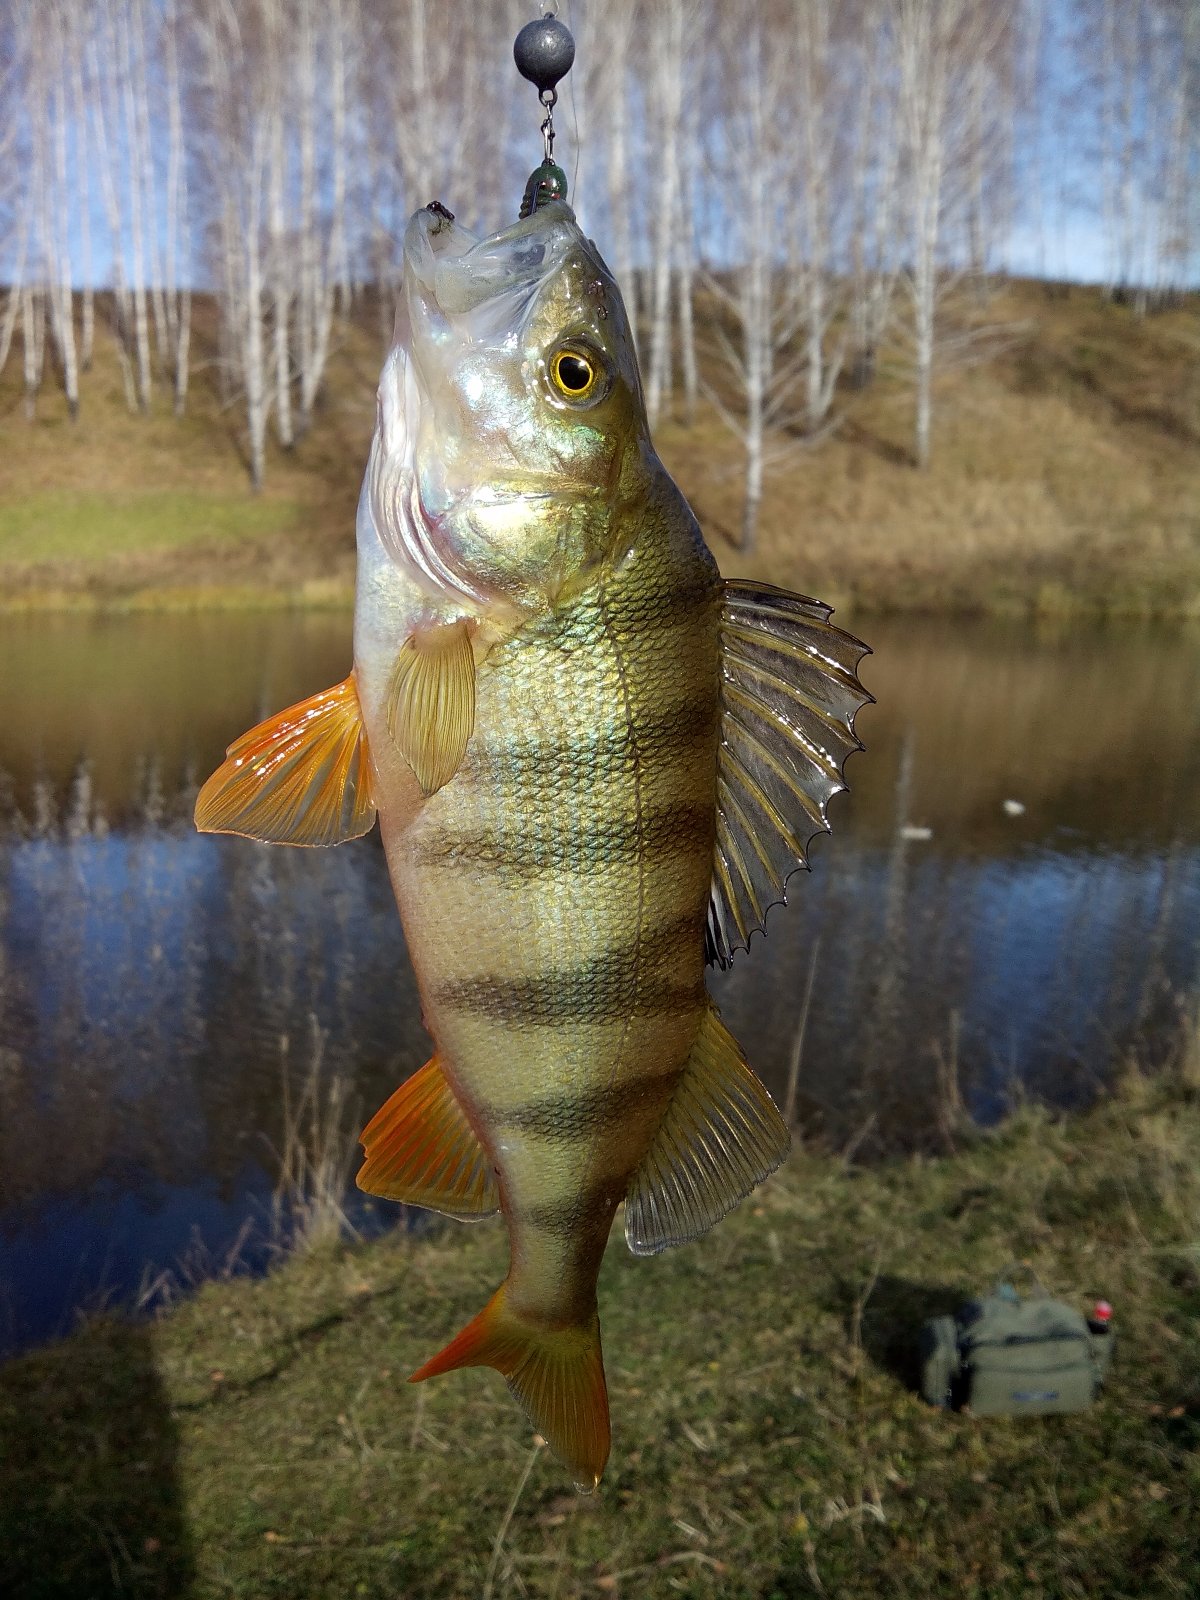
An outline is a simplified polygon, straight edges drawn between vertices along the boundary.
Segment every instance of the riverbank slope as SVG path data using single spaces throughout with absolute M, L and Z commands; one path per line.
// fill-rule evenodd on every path
M 855 609 L 1191 615 L 1200 612 L 1200 319 L 1194 301 L 1146 318 L 1092 289 L 1015 281 L 951 312 L 936 404 L 933 466 L 923 474 L 910 465 L 911 397 L 902 345 L 882 351 L 873 384 L 857 391 L 844 380 L 835 407 L 840 425 L 817 447 L 777 433 L 755 551 L 739 550 L 742 464 L 739 445 L 706 403 L 690 428 L 676 416 L 655 431 L 664 458 L 692 502 L 724 570 L 780 582 Z M 347 604 L 352 590 L 354 512 L 373 422 L 381 345 L 377 310 L 367 305 L 339 334 L 314 426 L 289 452 L 271 445 L 264 494 L 249 493 L 239 402 L 221 399 L 216 382 L 215 307 L 202 299 L 196 306 L 193 380 L 186 417 L 174 418 L 164 383 L 148 417 L 127 414 L 112 340 L 100 331 L 93 368 L 83 379 L 81 416 L 72 424 L 60 393 L 43 388 L 33 422 L 24 419 L 17 348 L 0 379 L 0 607 L 140 607 Z M 711 317 L 701 323 L 708 376 L 731 404 L 736 401 L 715 357 Z
M 532 1437 L 494 1373 L 471 1370 L 413 1389 L 403 1379 L 481 1306 L 505 1269 L 502 1228 L 444 1229 L 298 1258 L 265 1280 L 212 1283 L 161 1321 L 135 1326 L 103 1320 L 0 1371 L 0 1587 L 15 1600 L 85 1595 L 303 1597 L 619 1596 L 783 1600 L 801 1596 L 1160 1597 L 1192 1595 L 1200 1559 L 1200 1068 L 1194 1060 L 1164 1078 L 1127 1077 L 1109 1101 L 1066 1123 L 1026 1107 L 988 1135 L 963 1129 L 954 1155 L 858 1169 L 833 1156 L 803 1151 L 706 1239 L 653 1260 L 635 1261 L 614 1238 L 599 1286 L 614 1426 L 614 1453 L 600 1495 L 583 1499 Z M 1052 1291 L 1085 1308 L 1100 1294 L 1113 1301 L 1119 1346 L 1107 1394 L 1086 1414 L 1018 1423 L 933 1412 L 912 1393 L 912 1337 L 921 1320 L 982 1289 L 1015 1258 L 1029 1258 Z

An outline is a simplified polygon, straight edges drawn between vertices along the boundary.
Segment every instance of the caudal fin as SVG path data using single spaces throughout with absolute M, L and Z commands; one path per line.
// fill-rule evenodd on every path
M 552 1328 L 521 1316 L 506 1305 L 506 1285 L 501 1285 L 485 1308 L 439 1353 L 412 1375 L 409 1382 L 418 1382 L 463 1367 L 485 1365 L 499 1370 L 534 1426 L 584 1491 L 595 1490 L 604 1469 L 610 1448 L 610 1425 L 597 1312 L 583 1323 Z

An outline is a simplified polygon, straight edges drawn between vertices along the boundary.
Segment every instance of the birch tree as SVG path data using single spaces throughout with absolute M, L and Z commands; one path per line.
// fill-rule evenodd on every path
M 849 218 L 850 300 L 849 337 L 853 355 L 853 382 L 861 390 L 874 379 L 879 350 L 892 316 L 899 261 L 897 226 L 900 209 L 900 176 L 901 142 L 891 0 L 868 0 L 862 8 L 859 35 L 850 45 L 848 68 L 858 83 L 850 135 Z
M 828 416 L 845 355 L 846 339 L 841 334 L 831 343 L 830 334 L 841 309 L 843 273 L 839 271 L 835 241 L 835 187 L 840 176 L 837 163 L 842 126 L 837 107 L 843 102 L 842 85 L 837 81 L 831 0 L 811 0 L 797 11 L 798 100 L 800 169 L 798 200 L 800 231 L 796 281 L 805 357 L 805 428 L 815 436 Z
M 738 66 L 733 98 L 723 103 L 721 120 L 710 129 L 709 158 L 717 177 L 718 224 L 729 251 L 729 269 L 704 273 L 705 284 L 720 311 L 712 323 L 716 349 L 732 382 L 732 395 L 713 382 L 705 385 L 705 393 L 743 448 L 743 505 L 740 548 L 748 552 L 754 545 L 767 469 L 798 443 L 785 432 L 797 420 L 792 413 L 793 396 L 803 370 L 804 356 L 788 350 L 796 330 L 795 297 L 780 266 L 784 248 L 787 177 L 794 154 L 783 112 L 796 67 L 786 31 L 778 33 L 763 7 L 749 20 L 723 18 L 716 67 L 724 81 L 733 83 L 732 65 Z
M 165 281 L 167 324 L 170 337 L 175 413 L 182 416 L 186 406 L 189 379 L 192 284 L 191 271 L 189 188 L 183 124 L 183 100 L 181 66 L 182 26 L 177 0 L 166 0 L 164 18 L 164 63 L 167 112 L 167 139 Z
M 911 306 L 914 385 L 914 460 L 922 471 L 930 463 L 934 370 L 939 300 L 957 272 L 944 275 L 943 232 L 947 217 L 961 207 L 973 125 L 970 116 L 972 75 L 988 65 L 990 87 L 999 88 L 992 61 L 1012 11 L 1005 0 L 898 0 L 896 18 L 901 113 L 906 167 L 906 202 L 911 266 L 904 276 Z
M 647 82 L 651 122 L 648 134 L 655 157 L 656 181 L 651 239 L 649 360 L 646 388 L 647 409 L 651 421 L 656 421 L 671 392 L 671 281 L 675 242 L 678 236 L 680 139 L 684 85 L 684 37 L 689 24 L 695 25 L 695 9 L 681 0 L 660 0 L 653 10 L 650 37 L 651 63 Z
M 263 245 L 270 142 L 270 112 L 254 89 L 253 74 L 248 70 L 265 31 L 262 10 L 247 7 L 240 21 L 220 0 L 201 0 L 196 19 L 198 50 L 201 64 L 198 87 L 208 118 L 201 128 L 206 176 L 212 198 L 212 221 L 222 265 L 222 315 L 227 331 L 226 354 L 245 409 L 251 484 L 260 491 L 265 479 L 265 446 L 270 403 L 267 381 L 264 318 L 267 276 Z
M 112 330 L 120 365 L 127 408 L 135 412 L 138 402 L 132 355 L 132 303 L 125 272 L 122 188 L 118 181 L 115 144 L 117 121 L 117 64 L 114 32 L 107 3 L 101 5 L 85 47 L 89 73 L 89 97 L 93 143 L 97 155 L 100 184 L 111 248 L 112 298 Z

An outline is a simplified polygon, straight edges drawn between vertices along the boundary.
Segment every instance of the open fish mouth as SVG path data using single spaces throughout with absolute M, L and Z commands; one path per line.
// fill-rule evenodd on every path
M 559 267 L 570 250 L 584 243 L 571 208 L 562 201 L 549 203 L 530 216 L 482 238 L 454 221 L 452 215 L 436 203 L 413 214 L 406 230 L 403 249 L 405 282 L 410 315 L 416 324 L 422 311 L 452 319 L 471 318 L 470 325 L 459 329 L 459 336 L 490 337 L 515 325 L 501 319 L 519 314 L 520 308 Z

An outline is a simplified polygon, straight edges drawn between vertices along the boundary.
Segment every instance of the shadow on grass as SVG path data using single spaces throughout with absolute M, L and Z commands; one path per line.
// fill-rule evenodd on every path
M 861 1316 L 861 1340 L 864 1352 L 873 1363 L 890 1374 L 912 1392 L 920 1393 L 920 1362 L 918 1342 L 921 1326 L 928 1319 L 952 1314 L 974 1292 L 965 1286 L 916 1282 L 883 1273 L 875 1283 Z
M 861 1313 L 858 1332 L 866 1358 L 916 1394 L 920 1394 L 920 1355 L 917 1348 L 923 1323 L 931 1317 L 950 1317 L 974 1292 L 961 1283 L 916 1283 L 883 1271 L 876 1279 Z M 851 1339 L 864 1283 L 853 1278 L 841 1278 L 829 1307 L 845 1320 L 846 1336 Z
M 193 1559 L 177 1481 L 178 1432 L 155 1368 L 150 1328 L 105 1320 L 71 1341 L 11 1362 L 0 1371 L 0 1594 L 11 1600 L 99 1600 L 114 1596 L 175 1600 L 191 1592 Z

